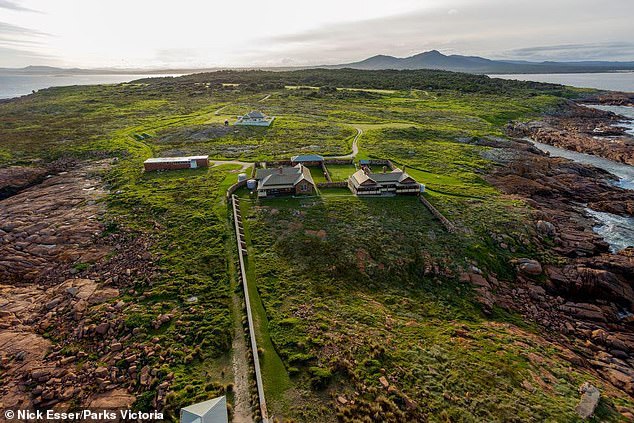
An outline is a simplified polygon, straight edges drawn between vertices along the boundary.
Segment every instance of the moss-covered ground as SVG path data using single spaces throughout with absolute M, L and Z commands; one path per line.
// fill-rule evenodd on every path
M 160 272 L 140 278 L 134 290 L 125 294 L 128 327 L 144 327 L 147 339 L 158 338 L 168 351 L 160 374 L 175 373 L 166 408 L 173 420 L 179 407 L 223 393 L 232 379 L 230 347 L 234 320 L 243 318 L 232 314 L 231 290 L 237 288 L 233 275 L 232 233 L 223 193 L 235 181 L 239 166 L 228 165 L 196 170 L 142 173 L 142 161 L 150 156 L 192 154 L 248 161 L 279 159 L 306 152 L 333 155 L 349 154 L 357 127 L 363 130 L 358 158 L 387 157 L 427 185 L 429 201 L 465 231 L 459 236 L 447 234 L 415 198 L 357 199 L 344 189 L 324 189 L 320 198 L 251 201 L 246 194 L 242 205 L 249 245 L 249 272 L 269 407 L 276 418 L 298 421 L 574 421 L 580 383 L 596 377 L 571 366 L 557 347 L 543 340 L 538 329 L 499 309 L 489 318 L 482 314 L 470 286 L 458 282 L 459 269 L 473 265 L 500 278 L 512 278 L 511 257 L 536 255 L 527 224 L 530 209 L 522 202 L 503 196 L 480 177 L 490 164 L 481 154 L 486 149 L 463 142 L 471 137 L 500 136 L 508 119 L 528 119 L 557 107 L 564 99 L 584 93 L 561 87 L 439 72 L 363 72 L 347 71 L 223 72 L 114 85 L 55 88 L 0 105 L 0 165 L 35 165 L 61 158 L 84 160 L 112 158 L 112 168 L 102 176 L 111 192 L 106 200 L 108 229 L 149 234 Z M 225 127 L 224 122 L 251 110 L 260 110 L 277 118 L 270 128 Z M 607 390 L 596 420 L 615 420 L 614 404 L 625 400 Z M 354 166 L 328 166 L 333 180 L 344 180 Z M 175 316 L 157 331 L 151 324 L 159 314 Z M 148 406 L 152 391 L 139 398 L 138 407 Z M 508 248 L 502 249 L 494 239 L 503 236 Z

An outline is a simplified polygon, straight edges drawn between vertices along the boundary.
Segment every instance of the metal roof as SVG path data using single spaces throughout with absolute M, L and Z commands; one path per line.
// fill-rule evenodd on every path
M 180 413 L 180 423 L 228 423 L 228 416 L 226 400 L 226 396 L 221 396 L 213 399 L 181 408 Z
M 363 170 L 359 170 L 350 177 L 354 180 L 353 181 L 360 185 L 369 180 L 373 181 L 377 184 L 394 183 L 408 183 L 408 182 L 403 182 L 408 178 L 413 180 L 414 182 L 410 182 L 411 183 L 415 183 L 414 179 L 409 175 L 399 169 L 396 169 L 391 172 L 383 173 L 374 173 L 366 174 Z
M 242 117 L 245 118 L 265 118 L 265 115 L 262 113 L 258 111 L 252 111 Z
M 163 163 L 178 162 L 182 162 L 194 160 L 207 160 L 209 156 L 205 155 L 203 156 L 195 156 L 173 157 L 166 157 L 154 158 L 150 158 L 144 161 L 144 163 Z
M 324 161 L 324 157 L 320 155 L 316 154 L 307 154 L 303 155 L 298 155 L 291 157 L 291 161 L 295 162 L 316 161 Z
M 299 163 L 298 165 L 291 167 L 284 167 L 261 169 L 257 169 L 255 177 L 259 182 L 258 185 L 258 189 L 274 188 L 287 187 L 291 187 L 303 180 L 310 182 L 313 186 L 315 184 L 309 169 Z

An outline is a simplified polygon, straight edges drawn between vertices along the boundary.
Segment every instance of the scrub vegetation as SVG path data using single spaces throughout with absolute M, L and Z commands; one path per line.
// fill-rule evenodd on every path
M 482 313 L 470 285 L 459 281 L 459 272 L 471 266 L 501 278 L 512 276 L 511 257 L 535 257 L 526 223 L 530 211 L 524 203 L 502 195 L 480 177 L 490 164 L 481 154 L 487 149 L 464 142 L 476 137 L 499 136 L 508 120 L 533 118 L 584 92 L 559 86 L 434 71 L 397 71 L 310 70 L 293 72 L 227 71 L 174 78 L 147 79 L 119 85 L 51 88 L 20 99 L 0 103 L 0 166 L 35 165 L 62 158 L 78 162 L 112 158 L 112 165 L 102 176 L 108 188 L 106 223 L 109 229 L 149 235 L 160 272 L 139 280 L 133 291 L 125 292 L 127 324 L 145 329 L 142 335 L 164 345 L 160 377 L 174 373 L 166 408 L 174 420 L 180 407 L 227 392 L 231 400 L 231 343 L 233 331 L 232 290 L 240 292 L 231 269 L 237 257 L 223 194 L 236 179 L 239 165 L 143 174 L 142 161 L 150 156 L 208 154 L 213 158 L 252 161 L 287 158 L 295 153 L 349 154 L 357 126 L 363 130 L 358 158 L 388 158 L 428 187 L 427 198 L 465 232 L 449 235 L 415 198 L 357 199 L 346 190 L 323 190 L 323 197 L 258 201 L 240 191 L 249 248 L 248 264 L 270 414 L 284 421 L 320 422 L 421 421 L 574 421 L 578 387 L 585 379 L 602 386 L 592 375 L 574 370 L 558 348 L 544 339 L 536 328 L 497 308 L 490 318 Z M 224 126 L 252 109 L 277 118 L 269 129 Z M 616 420 L 613 397 L 604 398 L 596 421 Z M 355 168 L 351 165 L 328 166 L 334 181 L 343 181 Z M 137 408 L 150 408 L 153 390 L 138 396 Z M 156 329 L 152 323 L 167 313 L 172 320 Z M 492 240 L 504 236 L 507 250 Z M 158 356 L 147 360 L 159 366 Z

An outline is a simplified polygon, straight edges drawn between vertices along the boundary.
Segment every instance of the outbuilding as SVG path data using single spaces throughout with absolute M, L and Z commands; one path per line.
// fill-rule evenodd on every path
M 316 154 L 308 154 L 304 155 L 298 155 L 291 157 L 291 162 L 292 166 L 299 164 L 306 166 L 321 166 L 324 162 L 324 157 L 320 155 Z
M 228 423 L 228 417 L 226 399 L 225 395 L 210 400 L 188 406 L 181 409 L 180 416 L 180 423 Z
M 266 116 L 266 115 L 258 111 L 251 111 L 245 115 L 239 116 L 237 122 L 236 120 L 235 125 L 242 126 L 270 126 L 273 121 L 275 117 Z
M 209 156 L 203 156 L 169 157 L 153 158 L 147 159 L 144 163 L 144 167 L 145 171 L 167 170 L 188 169 L 194 169 L 209 166 Z

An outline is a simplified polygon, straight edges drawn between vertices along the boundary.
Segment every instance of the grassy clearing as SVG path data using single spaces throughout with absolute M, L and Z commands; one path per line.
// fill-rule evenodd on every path
M 226 237 L 225 209 L 222 205 L 223 192 L 235 179 L 239 166 L 228 165 L 205 169 L 147 173 L 139 177 L 119 175 L 111 181 L 116 192 L 108 201 L 110 221 L 115 225 L 122 225 L 143 232 L 159 229 L 161 236 L 155 239 L 155 253 L 160 257 L 158 264 L 163 273 L 155 276 L 151 286 L 140 280 L 134 288 L 136 297 L 125 311 L 128 326 L 144 328 L 148 337 L 157 337 L 162 345 L 167 346 L 168 359 L 163 365 L 165 373 L 174 372 L 173 392 L 168 399 L 167 411 L 175 413 L 182 405 L 206 399 L 213 393 L 224 392 L 226 384 L 231 382 L 231 363 L 229 351 L 232 337 L 232 325 L 229 283 L 226 272 L 226 253 L 224 245 Z M 174 316 L 167 327 L 156 330 L 151 325 L 158 315 L 167 313 Z M 159 365 L 155 358 L 147 360 L 149 365 Z
M 110 230 L 122 227 L 149 234 L 161 269 L 150 285 L 140 278 L 134 294 L 125 293 L 128 326 L 147 328 L 145 341 L 156 335 L 168 350 L 160 367 L 159 380 L 172 371 L 175 375 L 167 405 L 172 421 L 179 406 L 221 394 L 231 380 L 230 349 L 234 318 L 231 301 L 231 228 L 227 223 L 223 193 L 235 180 L 238 166 L 147 174 L 142 173 L 142 160 L 155 155 L 208 154 L 213 157 L 258 160 L 286 158 L 297 153 L 347 154 L 357 126 L 363 130 L 358 158 L 389 158 L 429 187 L 428 199 L 455 223 L 467 230 L 463 238 L 447 234 L 414 198 L 358 199 L 345 189 L 324 189 L 321 198 L 267 200 L 260 203 L 242 202 L 249 247 L 249 273 L 269 406 L 276 416 L 305 421 L 573 421 L 579 383 L 596 378 L 570 367 L 557 348 L 540 337 L 537 329 L 498 309 L 493 320 L 482 316 L 471 288 L 456 281 L 459 269 L 475 264 L 486 273 L 510 280 L 514 275 L 508 261 L 517 256 L 533 257 L 539 254 L 531 245 L 530 208 L 499 193 L 479 177 L 491 164 L 480 155 L 485 149 L 460 142 L 467 138 L 501 134 L 507 119 L 528 119 L 554 107 L 578 91 L 539 84 L 489 80 L 485 77 L 433 72 L 363 72 L 345 71 L 225 72 L 118 85 L 46 89 L 23 99 L 0 104 L 0 166 L 33 163 L 67 157 L 83 160 L 107 157 L 119 158 L 105 178 L 112 193 L 107 201 Z M 225 128 L 223 122 L 253 108 L 278 117 L 270 128 Z M 613 403 L 622 399 L 607 390 L 596 420 L 615 420 Z M 354 167 L 330 165 L 332 180 L 346 180 Z M 175 317 L 159 330 L 153 329 L 153 319 L 168 312 Z M 148 406 L 154 390 L 139 396 L 138 407 Z M 378 379 L 384 375 L 394 389 L 385 390 Z M 502 249 L 494 239 L 504 238 L 509 249 Z M 334 401 L 339 394 L 348 401 L 345 405 Z M 312 86 L 308 89 L 287 89 L 283 86 Z
M 356 170 L 355 166 L 351 164 L 349 165 L 341 165 L 331 164 L 327 165 L 327 169 L 330 175 L 333 182 L 346 181 L 350 175 L 352 175 Z
M 283 393 L 285 406 L 300 392 L 312 392 L 316 395 L 298 405 L 281 407 L 285 417 L 310 422 L 334 420 L 355 421 L 366 418 L 375 421 L 521 421 L 574 420 L 574 407 L 578 400 L 576 389 L 582 381 L 589 379 L 598 384 L 594 377 L 574 370 L 557 356 L 565 353 L 536 335 L 528 324 L 517 327 L 515 318 L 501 313 L 493 320 L 485 319 L 472 299 L 471 287 L 456 282 L 457 269 L 477 259 L 488 273 L 495 267 L 482 260 L 474 243 L 446 233 L 414 198 L 363 199 L 350 196 L 315 199 L 266 201 L 248 214 L 255 251 L 256 283 L 269 320 L 269 334 L 296 388 Z M 607 421 L 615 418 L 614 406 L 608 399 L 599 413 Z M 338 396 L 356 402 L 331 408 Z M 385 376 L 392 388 L 388 391 L 378 381 Z M 505 265 L 503 257 L 497 257 L 497 267 Z

